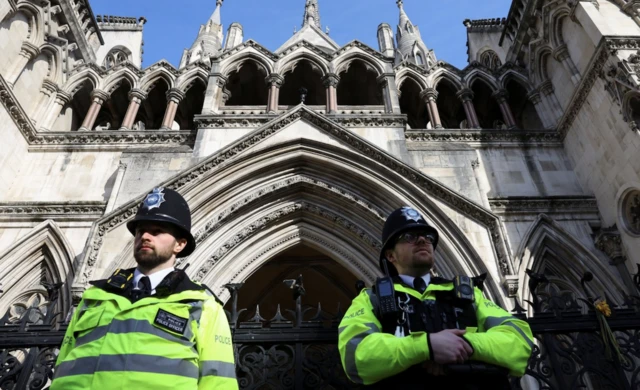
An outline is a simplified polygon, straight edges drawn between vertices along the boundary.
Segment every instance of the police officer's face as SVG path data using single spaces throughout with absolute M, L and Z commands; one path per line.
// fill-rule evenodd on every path
M 433 237 L 424 232 L 418 231 L 410 231 L 399 236 L 395 245 L 392 249 L 387 251 L 387 258 L 396 268 L 400 274 L 416 276 L 421 276 L 430 271 L 434 264 L 434 258 Z
M 169 224 L 145 221 L 139 223 L 136 227 L 134 243 L 134 256 L 138 264 L 147 269 L 151 269 L 170 261 L 172 266 L 176 254 L 183 250 L 187 242 L 185 238 L 176 239 L 177 231 Z

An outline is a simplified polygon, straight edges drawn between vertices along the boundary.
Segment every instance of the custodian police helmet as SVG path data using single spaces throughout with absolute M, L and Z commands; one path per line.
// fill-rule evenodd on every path
M 161 187 L 153 189 L 146 197 L 136 214 L 135 218 L 127 223 L 127 227 L 130 232 L 135 235 L 137 223 L 141 221 L 149 221 L 170 223 L 180 230 L 183 238 L 187 239 L 187 244 L 183 250 L 175 256 L 179 258 L 188 256 L 195 250 L 196 244 L 195 240 L 191 232 L 191 216 L 190 209 L 186 201 L 180 194 L 173 190 Z
M 382 271 L 384 271 L 384 261 L 387 261 L 389 272 L 393 275 L 397 275 L 397 271 L 393 265 L 386 260 L 385 254 L 386 250 L 391 248 L 394 244 L 394 242 L 400 234 L 409 230 L 425 230 L 435 236 L 433 244 L 434 251 L 436 249 L 439 239 L 438 231 L 434 227 L 430 226 L 417 210 L 407 206 L 405 206 L 394 211 L 390 214 L 385 223 L 383 228 L 382 237 L 383 246 L 380 255 L 379 264 Z

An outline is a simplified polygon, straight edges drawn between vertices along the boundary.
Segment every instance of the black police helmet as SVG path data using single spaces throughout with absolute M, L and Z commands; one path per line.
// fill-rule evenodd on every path
M 191 231 L 191 216 L 190 209 L 186 201 L 180 194 L 173 190 L 161 187 L 153 189 L 146 197 L 136 214 L 135 218 L 127 223 L 128 230 L 134 235 L 138 222 L 144 221 L 161 222 L 169 223 L 176 227 L 181 233 L 182 238 L 187 238 L 187 244 L 183 250 L 175 256 L 179 258 L 188 256 L 196 249 L 196 243 Z
M 439 236 L 438 232 L 435 228 L 428 224 L 418 211 L 410 207 L 406 206 L 394 211 L 390 214 L 385 223 L 383 228 L 382 237 L 383 246 L 380 254 L 379 265 L 384 273 L 384 263 L 386 260 L 389 271 L 392 276 L 397 275 L 397 271 L 391 262 L 386 259 L 385 251 L 393 247 L 398 236 L 403 233 L 410 230 L 425 230 L 434 235 L 435 239 L 433 243 L 434 251 L 436 248 L 439 240 Z

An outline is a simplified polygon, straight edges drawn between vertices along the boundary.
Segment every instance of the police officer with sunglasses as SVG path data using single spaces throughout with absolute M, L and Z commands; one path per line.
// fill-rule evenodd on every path
M 403 207 L 391 213 L 383 228 L 380 267 L 387 277 L 378 279 L 375 286 L 363 290 L 353 301 L 341 322 L 339 330 L 339 349 L 344 369 L 350 380 L 369 388 L 436 389 L 443 388 L 477 390 L 482 389 L 509 389 L 509 375 L 519 377 L 524 374 L 533 344 L 533 338 L 529 325 L 485 298 L 482 292 L 483 277 L 470 278 L 462 275 L 447 279 L 432 275 L 439 238 L 438 231 L 427 223 L 416 209 Z

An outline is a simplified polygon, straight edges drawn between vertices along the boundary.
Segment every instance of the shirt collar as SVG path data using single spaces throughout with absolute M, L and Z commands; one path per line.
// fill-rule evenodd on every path
M 150 282 L 152 291 L 152 295 L 155 291 L 156 287 L 167 275 L 175 270 L 175 267 L 165 269 L 161 270 L 148 275 Z M 138 289 L 138 284 L 141 278 L 145 276 L 145 275 L 136 268 L 134 272 L 134 286 Z
M 415 287 L 413 283 L 415 277 L 406 275 L 399 275 L 399 276 L 405 284 L 409 285 L 410 286 Z M 425 286 L 429 286 L 431 279 L 431 275 L 432 274 L 428 273 L 424 275 L 423 274 L 422 278 L 425 282 Z

